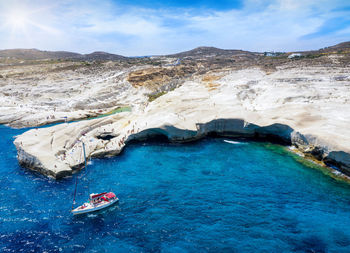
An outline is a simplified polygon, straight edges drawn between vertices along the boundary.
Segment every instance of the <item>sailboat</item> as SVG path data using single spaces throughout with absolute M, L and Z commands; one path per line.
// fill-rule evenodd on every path
M 78 178 L 77 176 L 76 178 L 75 189 L 73 202 L 72 209 L 71 211 L 73 215 L 88 213 L 100 210 L 108 207 L 114 204 L 119 201 L 119 200 L 113 192 L 105 192 L 97 194 L 94 193 L 90 194 L 88 201 L 81 205 L 75 208 L 74 209 Z M 83 153 L 84 153 L 85 171 L 87 168 L 86 155 L 85 150 L 85 146 L 83 142 L 82 141 Z

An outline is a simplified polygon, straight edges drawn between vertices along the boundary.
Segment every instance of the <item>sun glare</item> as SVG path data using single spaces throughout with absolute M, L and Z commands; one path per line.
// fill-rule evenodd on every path
M 16 11 L 14 12 L 9 13 L 6 19 L 6 22 L 8 26 L 15 30 L 24 30 L 29 21 L 28 20 L 26 13 L 21 11 Z
M 3 26 L 7 27 L 11 32 L 12 36 L 23 35 L 30 35 L 34 31 L 44 32 L 52 34 L 59 34 L 58 30 L 54 28 L 49 26 L 45 23 L 39 21 L 41 17 L 33 14 L 37 14 L 44 9 L 32 10 L 28 8 L 15 8 L 10 11 L 6 14 Z

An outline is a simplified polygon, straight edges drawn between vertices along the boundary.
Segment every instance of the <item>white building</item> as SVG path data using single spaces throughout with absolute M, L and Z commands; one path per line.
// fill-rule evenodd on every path
M 289 55 L 288 58 L 290 59 L 298 57 L 301 57 L 303 55 L 300 53 L 293 53 Z

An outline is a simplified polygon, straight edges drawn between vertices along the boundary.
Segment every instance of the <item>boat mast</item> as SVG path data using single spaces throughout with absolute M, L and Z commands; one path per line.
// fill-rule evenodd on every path
M 87 162 L 86 155 L 85 146 L 84 142 L 82 142 L 83 150 L 84 157 L 85 167 L 84 166 L 85 171 L 85 175 L 86 175 L 88 174 L 87 169 Z M 88 177 L 87 179 L 88 188 L 88 192 L 90 192 L 89 181 Z
M 87 167 L 86 154 L 85 150 L 85 146 L 84 142 L 82 142 L 83 150 L 85 165 L 85 171 Z
M 74 196 L 72 206 L 72 211 L 74 208 L 76 195 L 77 187 L 78 179 L 78 175 L 76 178 L 75 187 Z M 86 154 L 85 149 L 85 145 L 83 141 L 82 143 L 83 153 L 84 157 L 85 171 L 87 167 Z M 89 189 L 89 184 L 88 187 Z
M 78 179 L 78 175 L 76 178 L 75 187 L 74 196 L 72 206 L 72 211 L 74 208 L 74 206 L 76 202 L 75 201 L 76 195 L 77 185 Z

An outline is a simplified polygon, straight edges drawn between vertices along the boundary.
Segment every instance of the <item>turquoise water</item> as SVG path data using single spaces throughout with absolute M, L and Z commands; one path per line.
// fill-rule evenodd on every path
M 186 145 L 179 145 L 155 143 L 129 145 L 120 156 L 109 159 L 95 159 L 89 167 L 87 175 L 79 183 L 77 200 L 79 204 L 86 199 L 90 188 L 90 192 L 113 190 L 121 200 L 118 205 L 101 212 L 74 218 L 69 212 L 72 202 L 75 176 L 58 181 L 53 180 L 19 167 L 16 160 L 16 150 L 12 144 L 13 136 L 24 131 L 0 127 L 1 136 L 0 143 L 0 252 L 166 252 L 350 252 L 350 187 L 327 176 L 318 170 L 306 167 L 299 163 L 277 146 L 261 143 L 227 143 L 220 139 L 209 139 Z

